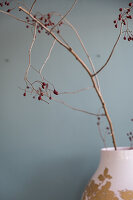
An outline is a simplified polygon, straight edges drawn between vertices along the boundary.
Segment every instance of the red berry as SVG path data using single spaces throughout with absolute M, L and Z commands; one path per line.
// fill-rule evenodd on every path
M 57 90 L 56 92 L 55 88 L 53 92 L 56 96 L 57 95 L 59 94 Z
M 23 96 L 26 96 L 26 92 L 24 92 Z
M 122 17 L 120 13 L 119 15 L 119 19 L 120 21 Z
M 10 12 L 11 10 L 12 9 L 8 9 L 7 12 Z
M 130 8 L 132 5 L 132 3 L 129 3 Z
M 126 23 L 124 19 L 122 19 L 123 24 L 126 25 Z
M 121 13 L 123 9 L 121 8 L 119 8 L 119 10 Z
M 40 17 L 40 20 L 43 20 L 43 17 Z
M 29 28 L 29 25 L 26 25 L 26 28 Z
M 50 95 L 49 99 L 52 100 L 52 97 Z
M 49 13 L 47 14 L 48 18 L 49 20 L 50 18 L 51 17 Z
M 38 30 L 38 33 L 41 33 L 41 30 Z
M 47 84 L 44 82 L 42 82 L 42 86 L 45 86 Z
M 41 100 L 41 96 L 38 96 L 38 100 L 40 101 Z
M 43 96 L 44 95 L 42 91 L 40 94 L 40 96 Z
M 112 22 L 117 23 L 117 21 L 115 20 Z
M 126 40 L 126 36 L 125 35 L 123 39 Z
M 119 25 L 115 24 L 115 28 L 119 27 L 117 26 Z

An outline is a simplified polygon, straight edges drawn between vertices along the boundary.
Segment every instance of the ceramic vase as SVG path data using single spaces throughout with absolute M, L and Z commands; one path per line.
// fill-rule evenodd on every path
M 125 147 L 119 147 L 115 152 L 114 148 L 107 148 L 101 149 L 101 156 L 99 166 L 96 171 L 94 175 L 92 177 L 83 194 L 82 199 L 83 200 L 133 200 L 133 149 Z

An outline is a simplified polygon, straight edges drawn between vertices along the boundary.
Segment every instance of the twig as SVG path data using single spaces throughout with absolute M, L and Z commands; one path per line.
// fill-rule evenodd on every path
M 78 0 L 75 0 L 72 6 L 66 13 L 59 21 L 58 23 L 53 26 L 55 27 L 52 27 L 50 31 L 54 30 L 56 26 L 58 26 L 63 20 L 72 10 L 76 4 Z
M 34 28 L 34 32 L 33 39 L 31 45 L 29 49 L 29 63 L 25 73 L 24 80 L 27 81 L 28 73 L 31 66 L 31 53 L 34 43 L 36 39 L 36 34 L 37 24 L 36 22 Z
M 106 141 L 104 136 L 102 134 L 101 128 L 99 123 L 97 126 L 98 126 L 98 129 L 101 139 L 103 142 L 105 149 L 107 146 L 106 145 Z
M 122 32 L 122 28 L 123 26 L 121 22 L 120 32 L 116 41 L 109 56 L 107 60 L 103 66 L 95 73 L 91 76 L 95 76 L 105 68 L 109 61 L 112 56 L 116 46 L 117 46 L 117 44 L 121 36 Z
M 34 1 L 29 11 L 29 13 L 31 13 L 34 6 L 36 2 L 36 0 L 34 0 Z
M 47 57 L 44 62 L 44 63 L 39 71 L 40 75 L 41 75 L 43 69 L 50 57 L 52 51 L 55 45 L 56 41 L 55 38 L 50 49 Z
M 26 21 L 21 19 L 16 17 L 16 16 L 13 15 L 5 11 L 1 10 L 0 11 L 0 12 L 5 14 L 21 22 L 26 23 L 28 22 Z M 29 22 L 28 24 L 30 24 Z
M 53 100 L 58 103 L 60 103 L 69 108 L 73 110 L 81 112 L 94 116 L 98 117 L 99 116 L 106 116 L 103 114 L 98 114 L 86 111 L 86 110 L 79 109 L 72 106 L 68 104 L 63 101 L 55 99 L 52 97 L 52 101 Z
M 82 92 L 86 90 L 90 90 L 89 89 L 94 87 L 90 87 L 86 88 L 83 88 L 75 91 L 69 92 L 61 92 L 58 94 L 64 94 L 62 95 L 67 94 L 76 94 Z

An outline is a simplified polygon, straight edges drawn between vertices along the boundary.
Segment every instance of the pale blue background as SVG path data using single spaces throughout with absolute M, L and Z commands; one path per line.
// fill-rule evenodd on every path
M 24 98 L 21 91 L 17 87 L 24 87 L 23 77 L 28 61 L 27 51 L 31 41 L 31 31 L 26 29 L 24 25 L 4 15 L 0 14 L 0 200 L 79 200 L 86 185 L 89 179 L 96 170 L 99 160 L 100 150 L 103 146 L 97 131 L 96 119 L 87 115 L 73 111 L 59 104 L 53 103 L 49 105 L 37 101 L 33 101 L 31 97 Z M 120 146 L 125 146 L 129 144 L 125 133 L 133 129 L 133 125 L 130 120 L 133 116 L 133 109 L 132 105 L 133 99 L 133 92 L 132 88 L 133 82 L 132 78 L 133 70 L 133 64 L 132 60 L 133 56 L 132 41 L 131 43 L 121 40 L 118 45 L 113 56 L 106 69 L 99 76 L 101 83 L 101 88 L 111 116 L 116 134 L 117 144 Z M 80 0 L 73 11 L 68 17 L 78 30 L 86 46 L 86 47 L 98 69 L 105 61 L 117 37 L 118 33 L 113 26 L 113 20 L 117 15 L 119 7 L 126 7 L 129 2 L 125 0 Z M 75 60 L 64 50 L 57 45 L 56 51 L 52 55 L 45 72 L 49 80 L 53 81 L 58 90 L 74 90 L 88 86 L 88 78 L 85 72 Z M 39 0 L 35 7 L 45 13 L 55 10 L 64 14 L 69 9 L 72 4 L 73 0 Z M 85 108 L 91 111 L 97 111 L 97 101 L 91 91 L 78 95 L 66 97 L 66 101 L 81 108 Z M 49 41 L 42 35 L 43 42 L 38 38 L 37 48 L 38 52 L 33 59 L 36 65 L 40 64 L 41 55 L 47 55 L 46 49 L 49 47 Z M 69 31 L 65 36 L 71 41 L 80 55 L 84 57 L 79 45 Z M 110 140 L 107 144 L 113 146 Z M 33 1 L 28 1 L 29 4 Z

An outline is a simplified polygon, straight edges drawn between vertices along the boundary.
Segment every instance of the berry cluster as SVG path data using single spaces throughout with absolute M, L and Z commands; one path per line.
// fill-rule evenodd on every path
M 124 8 L 123 10 L 123 8 L 119 8 L 119 10 L 120 14 L 119 14 L 117 19 L 113 21 L 116 29 L 117 27 L 118 29 L 118 24 L 119 22 L 126 27 L 125 30 L 124 32 L 123 30 L 124 35 L 123 39 L 125 40 L 132 41 L 133 39 L 133 35 L 131 30 L 129 30 L 129 19 L 130 21 L 133 17 L 133 14 L 132 16 L 131 12 L 133 8 L 133 4 L 131 1 L 128 5 L 128 8 Z
M 44 26 L 52 29 L 55 25 L 55 24 L 52 20 L 52 13 L 47 13 L 49 14 L 38 16 L 39 15 L 34 15 L 34 18 L 37 18 Z M 29 28 L 31 23 L 32 26 L 33 24 L 34 26 L 35 21 L 36 20 L 32 19 L 28 16 L 26 17 L 26 21 L 27 23 L 26 28 Z M 44 28 L 39 24 L 38 23 L 37 28 L 38 33 L 42 33 L 41 32 Z M 56 28 L 55 30 L 58 35 L 60 32 L 59 28 L 63 23 L 62 21 Z M 46 32 L 48 35 L 50 34 Z
M 8 1 L 1 1 L 0 3 L 0 7 L 5 7 L 10 5 L 10 2 Z M 9 12 L 13 9 L 7 9 L 6 12 Z
M 35 81 L 32 85 L 31 83 L 31 87 L 27 86 L 24 93 L 23 92 L 23 96 L 26 96 L 28 92 L 29 93 L 31 94 L 35 93 L 35 95 L 33 95 L 34 100 L 35 99 L 37 95 L 37 99 L 40 101 L 41 100 L 47 102 L 44 98 L 45 96 L 46 98 L 47 99 L 52 100 L 52 94 L 57 95 L 59 95 L 59 93 L 55 88 L 51 89 L 48 83 L 46 82 Z M 40 84 L 39 85 L 38 87 L 37 85 L 37 90 L 34 85 L 36 83 Z

